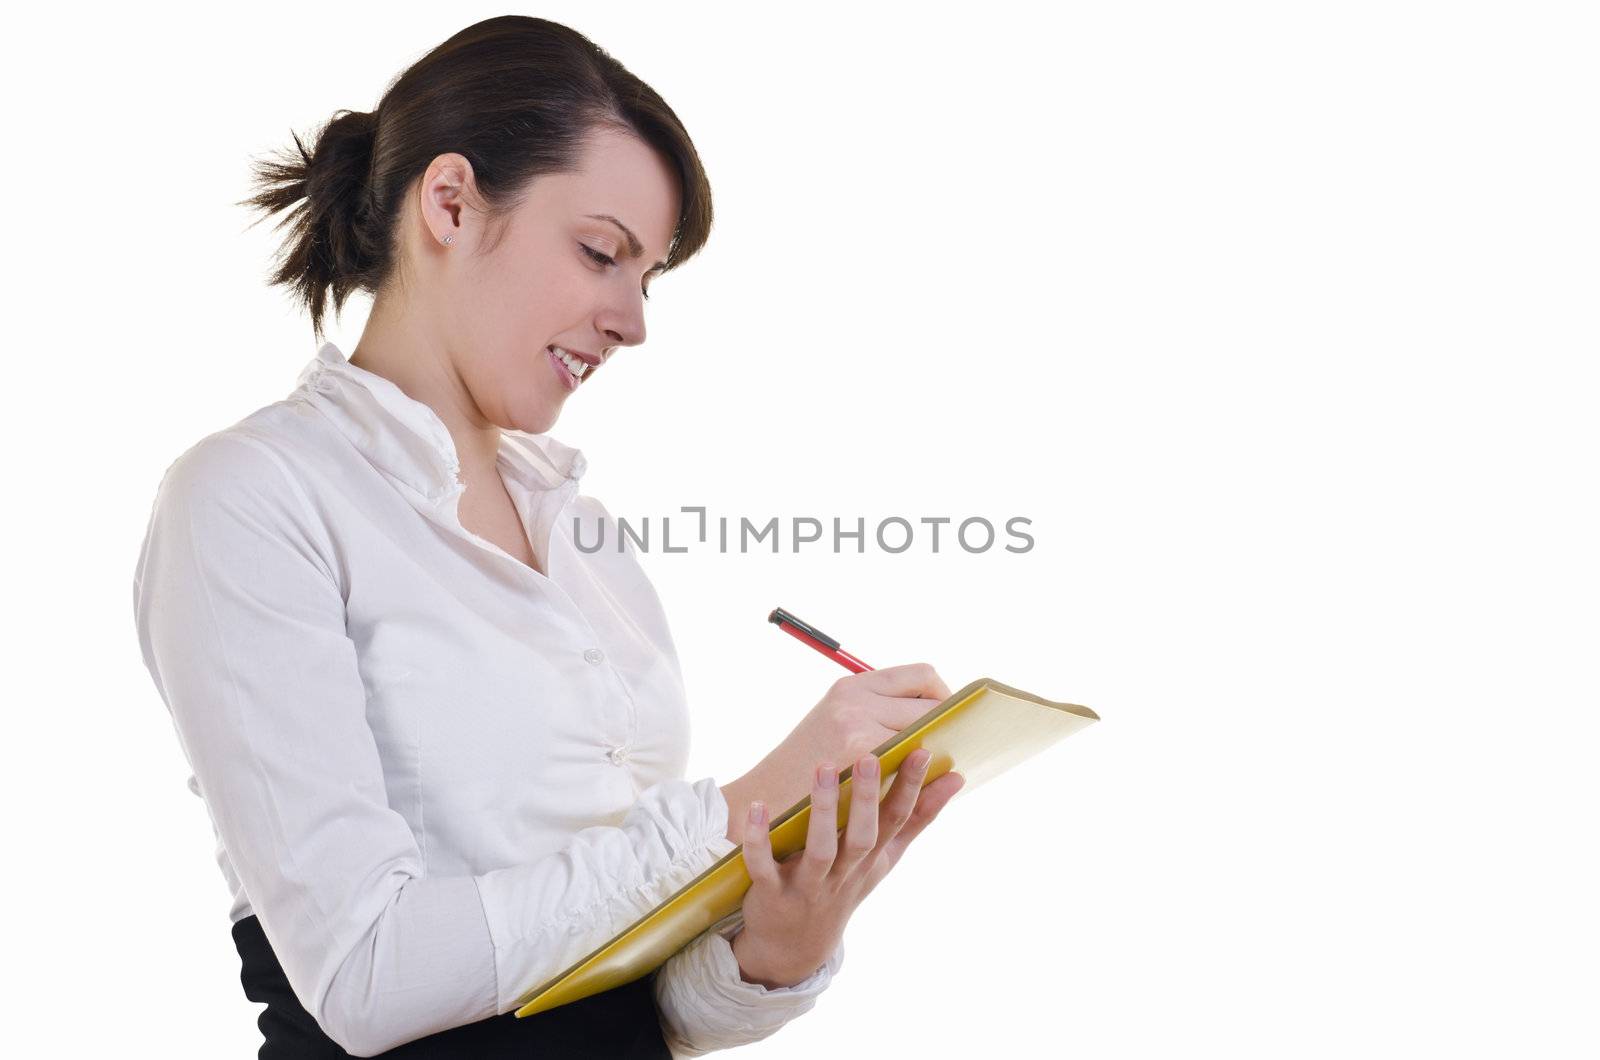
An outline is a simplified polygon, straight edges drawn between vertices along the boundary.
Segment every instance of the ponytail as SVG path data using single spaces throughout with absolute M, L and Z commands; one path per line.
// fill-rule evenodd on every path
M 335 313 L 383 255 L 366 229 L 370 199 L 367 187 L 377 129 L 377 114 L 346 110 L 338 112 L 322 129 L 311 151 L 294 132 L 295 150 L 254 163 L 256 193 L 241 203 L 269 215 L 288 208 L 290 212 L 274 228 L 289 226 L 289 233 L 279 253 L 270 283 L 290 287 L 297 299 L 309 307 L 316 336 L 321 337 L 327 296 L 330 289 Z

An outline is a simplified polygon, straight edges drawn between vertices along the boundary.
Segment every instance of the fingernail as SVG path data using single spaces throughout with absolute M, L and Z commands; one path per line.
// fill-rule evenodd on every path
M 911 763 L 914 769 L 920 770 L 926 767 L 931 760 L 932 753 L 926 749 L 919 749 L 911 756 L 912 760 Z
M 858 770 L 863 777 L 871 777 L 876 775 L 878 763 L 876 758 L 871 755 L 861 760 L 858 766 Z
M 834 766 L 830 763 L 822 764 L 819 770 L 819 783 L 826 788 L 831 788 L 837 784 L 837 772 Z
M 750 806 L 749 817 L 751 823 L 758 824 L 762 823 L 764 818 L 765 812 L 764 803 L 760 801 L 753 801 Z

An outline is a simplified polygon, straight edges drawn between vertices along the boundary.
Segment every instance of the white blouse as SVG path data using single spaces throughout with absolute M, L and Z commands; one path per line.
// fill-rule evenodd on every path
M 519 995 L 573 965 L 730 851 L 727 804 L 714 779 L 684 780 L 690 723 L 678 661 L 661 604 L 631 548 L 580 552 L 572 534 L 591 544 L 610 513 L 577 490 L 585 457 L 549 437 L 503 429 L 497 464 L 546 577 L 459 523 L 459 463 L 451 435 L 431 408 L 324 343 L 290 395 L 199 441 L 168 466 L 157 492 L 132 587 L 141 654 L 168 709 L 214 829 L 218 862 L 232 892 L 231 921 L 255 913 L 301 1003 L 335 1042 L 359 1056 L 512 1010 Z M 776 991 L 742 980 L 729 942 L 743 924 L 735 912 L 665 962 L 653 983 L 664 1033 L 675 1054 L 692 1056 L 761 1039 L 810 1008 L 842 964 L 843 945 L 805 982 Z

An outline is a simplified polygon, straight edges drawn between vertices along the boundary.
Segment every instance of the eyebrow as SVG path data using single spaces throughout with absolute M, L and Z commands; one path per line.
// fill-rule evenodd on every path
M 634 233 L 615 217 L 607 214 L 587 214 L 589 218 L 607 221 L 617 226 L 626 236 L 629 248 L 629 256 L 638 257 L 643 254 L 643 246 Z M 666 266 L 666 261 L 658 261 L 648 271 L 664 270 Z

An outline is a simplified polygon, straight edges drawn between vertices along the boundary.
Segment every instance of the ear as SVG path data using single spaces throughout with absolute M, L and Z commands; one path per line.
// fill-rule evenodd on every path
M 473 210 L 466 208 L 477 199 L 473 169 L 466 157 L 457 153 L 446 153 L 438 156 L 431 161 L 419 182 L 418 193 L 423 227 L 435 244 L 442 245 L 447 236 L 453 237 L 452 244 L 458 247 L 470 241 L 465 238 L 472 223 Z

